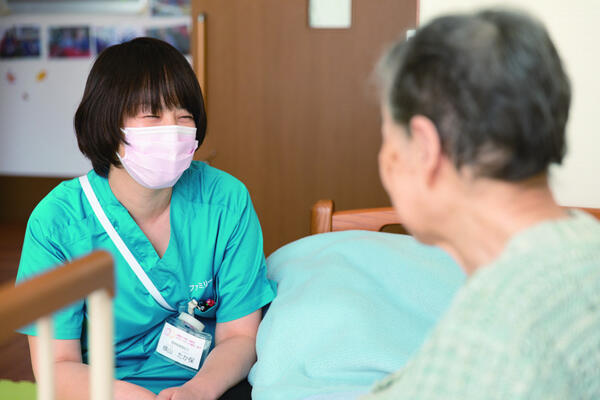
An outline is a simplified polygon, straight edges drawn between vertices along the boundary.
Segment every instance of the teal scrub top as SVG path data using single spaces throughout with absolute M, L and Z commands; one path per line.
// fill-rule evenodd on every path
M 161 259 L 147 238 L 127 211 L 114 196 L 106 179 L 92 171 L 88 173 L 90 183 L 109 220 L 166 301 L 176 309 L 186 306 L 190 299 L 204 300 L 213 299 L 217 303 L 199 318 L 214 337 L 215 323 L 236 320 L 257 310 L 271 302 L 275 295 L 275 284 L 267 279 L 261 229 L 247 190 L 242 183 L 230 175 L 200 162 L 193 162 L 173 188 L 170 212 L 171 234 L 167 250 Z M 17 278 L 18 283 L 95 250 L 102 249 L 109 251 L 115 260 L 116 295 L 114 299 L 115 337 L 115 378 L 140 385 L 156 393 L 165 388 L 182 385 L 195 374 L 158 356 L 155 351 L 165 319 L 176 314 L 161 307 L 147 291 L 121 255 L 97 219 L 77 178 L 60 184 L 37 205 L 28 222 Z M 86 306 L 83 300 L 53 314 L 55 339 L 81 339 L 83 358 L 87 361 Z M 24 334 L 37 335 L 34 325 L 19 330 Z

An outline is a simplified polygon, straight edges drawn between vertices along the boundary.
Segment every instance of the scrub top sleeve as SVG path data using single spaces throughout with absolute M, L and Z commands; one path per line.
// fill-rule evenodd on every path
M 66 257 L 56 244 L 50 238 L 51 236 L 47 234 L 43 228 L 43 222 L 33 218 L 31 218 L 27 226 L 16 281 L 17 284 L 55 268 L 67 261 Z M 53 316 L 54 337 L 57 339 L 79 339 L 81 336 L 83 317 L 84 302 L 81 300 L 57 312 Z M 37 334 L 35 323 L 17 330 L 21 333 L 34 336 Z
M 269 281 L 266 276 L 266 264 L 263 249 L 263 242 L 262 233 L 259 221 L 250 199 L 248 191 L 244 188 L 244 196 L 241 202 L 241 208 L 237 222 L 228 241 L 222 262 L 217 277 L 218 307 L 216 312 L 217 322 L 226 322 L 246 316 L 268 304 L 272 301 L 275 295 L 275 284 Z

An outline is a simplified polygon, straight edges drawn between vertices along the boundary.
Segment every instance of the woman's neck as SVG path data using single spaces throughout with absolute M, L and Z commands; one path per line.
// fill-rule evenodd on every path
M 117 199 L 129 212 L 132 217 L 140 226 L 163 218 L 166 214 L 168 215 L 172 192 L 172 188 L 158 189 L 149 189 L 140 185 L 122 168 L 118 168 L 111 166 L 108 177 L 108 181 L 111 189 Z
M 447 214 L 448 218 L 442 224 L 445 230 L 439 237 L 438 245 L 454 256 L 468 274 L 472 274 L 477 268 L 487 265 L 499 257 L 510 239 L 520 232 L 542 221 L 563 218 L 568 215 L 566 211 L 556 204 L 544 176 L 532 178 L 520 183 L 507 183 L 489 179 L 479 179 L 467 188 L 468 192 L 458 200 Z

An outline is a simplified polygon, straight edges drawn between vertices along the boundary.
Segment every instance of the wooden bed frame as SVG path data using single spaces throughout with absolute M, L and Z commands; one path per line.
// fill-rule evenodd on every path
M 97 251 L 86 256 L 15 286 L 10 282 L 0 287 L 0 343 L 15 334 L 15 330 L 33 322 L 37 322 L 39 349 L 39 358 L 37 362 L 37 399 L 50 400 L 55 399 L 55 388 L 53 368 L 54 358 L 52 349 L 53 333 L 52 320 L 50 314 L 80 299 L 87 297 L 87 305 L 89 312 L 88 333 L 90 353 L 90 391 L 92 400 L 106 400 L 113 399 L 114 361 L 112 299 L 114 295 L 113 257 L 106 251 Z
M 342 211 L 335 211 L 335 203 L 331 200 L 326 199 L 317 201 L 312 208 L 311 217 L 311 234 L 357 229 L 361 230 L 380 231 L 390 225 L 401 225 L 401 222 L 392 207 L 348 210 Z M 578 208 L 589 213 L 600 220 L 600 209 L 594 208 Z

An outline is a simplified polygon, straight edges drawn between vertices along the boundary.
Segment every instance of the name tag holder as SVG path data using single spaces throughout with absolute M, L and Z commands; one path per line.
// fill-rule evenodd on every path
M 192 316 L 182 311 L 177 318 L 171 317 L 167 319 L 164 326 L 156 349 L 156 353 L 183 368 L 194 371 L 198 370 L 201 364 L 207 356 L 212 340 L 212 335 L 203 331 L 204 327 L 202 323 Z

